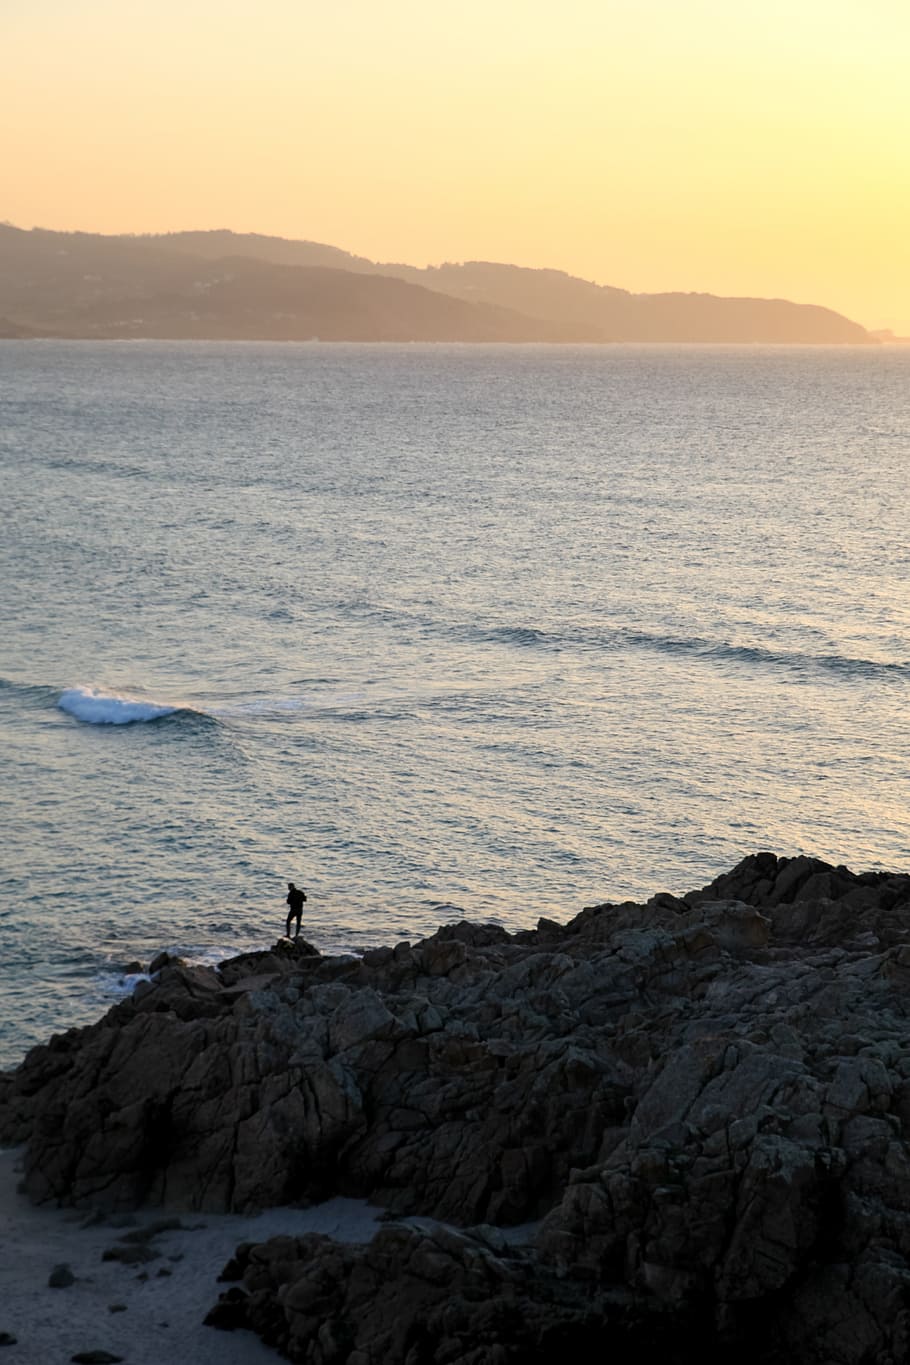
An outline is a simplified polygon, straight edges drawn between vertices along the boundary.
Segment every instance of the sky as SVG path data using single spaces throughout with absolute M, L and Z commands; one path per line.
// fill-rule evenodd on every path
M 772 297 L 827 304 L 867 326 L 910 330 L 910 4 L 902 0 L 417 0 L 0 0 L 0 218 L 17 225 L 114 233 L 224 227 L 326 242 L 372 259 L 416 264 L 482 259 L 553 268 L 635 291 L 681 290 Z

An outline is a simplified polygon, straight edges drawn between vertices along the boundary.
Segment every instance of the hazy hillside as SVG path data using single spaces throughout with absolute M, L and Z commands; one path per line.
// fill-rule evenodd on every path
M 555 270 L 537 270 L 485 262 L 470 262 L 416 270 L 395 265 L 381 268 L 407 279 L 460 298 L 498 304 L 570 325 L 596 327 L 605 341 L 692 341 L 794 343 L 857 343 L 871 340 L 865 329 L 832 310 L 815 305 L 800 305 L 784 300 L 720 297 L 707 294 L 634 294 L 622 289 L 597 285 Z
M 327 245 L 224 230 L 130 237 L 17 229 L 0 225 L 0 311 L 6 335 L 50 334 L 83 337 L 152 336 L 161 338 L 521 341 L 671 341 L 853 343 L 875 340 L 863 328 L 827 308 L 778 300 L 723 298 L 705 294 L 639 294 L 591 283 L 556 270 L 536 270 L 483 261 L 419 269 L 402 264 L 377 264 Z
M 296 266 L 319 266 L 359 273 L 377 273 L 377 266 L 366 258 L 353 255 L 333 246 L 303 240 L 287 239 L 257 234 L 238 234 L 225 229 L 198 231 L 185 231 L 133 239 L 188 252 L 211 259 L 242 255 L 274 264 Z
M 499 306 L 462 300 L 392 277 L 311 266 L 277 265 L 243 256 L 206 259 L 151 238 L 108 238 L 87 234 L 67 234 L 0 227 L 0 313 L 10 330 L 22 328 L 37 334 L 87 338 L 146 337 L 185 339 L 378 340 L 519 341 L 576 339 L 578 331 L 558 322 L 536 321 Z M 585 339 L 596 339 L 591 329 Z
M 708 294 L 634 294 L 620 288 L 598 285 L 560 271 L 477 261 L 421 269 L 400 263 L 376 264 L 333 247 L 254 234 L 234 234 L 224 230 L 173 234 L 147 240 L 174 244 L 201 255 L 242 254 L 284 264 L 333 266 L 351 271 L 386 274 L 468 301 L 492 304 L 579 329 L 579 338 L 591 328 L 599 340 L 714 341 L 856 343 L 871 340 L 865 329 L 826 307 L 775 300 L 718 297 Z

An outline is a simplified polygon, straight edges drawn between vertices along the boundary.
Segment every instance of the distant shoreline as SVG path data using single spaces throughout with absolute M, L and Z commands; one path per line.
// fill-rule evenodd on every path
M 130 236 L 18 228 L 0 223 L 0 335 L 105 339 L 149 334 L 167 340 L 255 340 L 502 343 L 533 342 L 618 344 L 637 343 L 871 344 L 874 340 L 864 327 L 827 306 L 778 298 L 734 297 L 694 291 L 642 293 L 586 280 L 563 271 L 476 260 L 419 268 L 402 263 L 375 262 L 321 243 L 223 231 Z
M 863 341 L 807 341 L 638 339 L 593 341 L 553 340 L 496 340 L 324 338 L 242 337 L 179 337 L 146 335 L 128 336 L 70 336 L 38 332 L 27 335 L 5 335 L 0 331 L 0 342 L 34 343 L 39 342 L 118 344 L 225 345 L 340 346 L 400 347 L 518 348 L 599 349 L 639 348 L 652 350 L 660 348 L 713 349 L 754 348 L 790 350 L 873 350 L 881 347 L 910 345 L 910 337 L 884 340 L 875 338 Z

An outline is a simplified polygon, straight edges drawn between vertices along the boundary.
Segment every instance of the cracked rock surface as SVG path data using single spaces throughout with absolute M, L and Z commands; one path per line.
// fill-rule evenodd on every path
M 25 1180 L 31 1198 L 117 1209 L 148 1203 L 174 1208 L 238 1211 L 341 1194 L 364 1195 L 402 1215 L 426 1214 L 471 1231 L 388 1226 L 365 1248 L 340 1247 L 321 1238 L 280 1239 L 238 1252 L 239 1283 L 213 1312 L 222 1326 L 251 1326 L 293 1360 L 354 1365 L 544 1361 L 569 1351 L 580 1361 L 656 1349 L 667 1363 L 726 1357 L 839 1365 L 898 1365 L 910 1357 L 910 877 L 835 868 L 815 860 L 762 853 L 682 899 L 662 893 L 645 904 L 591 906 L 570 922 L 511 935 L 495 926 L 452 924 L 426 940 L 346 958 L 323 958 L 303 942 L 230 960 L 217 970 L 167 960 L 152 981 L 94 1025 L 56 1037 L 0 1080 L 0 1141 L 25 1143 Z M 518 1249 L 497 1240 L 499 1228 L 541 1219 L 532 1244 Z

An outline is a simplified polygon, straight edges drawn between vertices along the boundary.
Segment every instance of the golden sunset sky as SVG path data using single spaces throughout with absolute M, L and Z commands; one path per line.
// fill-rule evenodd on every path
M 0 217 L 19 226 L 116 232 L 222 227 L 323 241 L 375 259 L 423 264 L 478 258 L 557 268 L 636 291 L 684 290 L 780 297 L 827 304 L 868 326 L 910 330 L 910 8 L 908 0 L 678 0 L 325 0 L 4 0 L 0 8 L 0 133 L 4 148 Z

